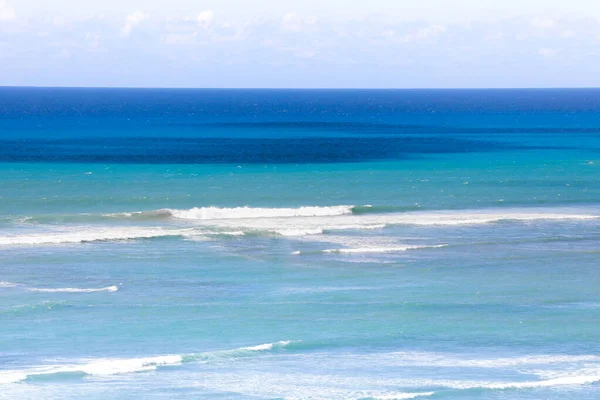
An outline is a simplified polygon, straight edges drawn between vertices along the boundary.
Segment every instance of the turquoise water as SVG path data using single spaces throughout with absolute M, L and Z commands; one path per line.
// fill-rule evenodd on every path
M 600 90 L 431 91 L 201 91 L 2 88 L 0 98 L 0 399 L 472 399 L 596 399 L 600 397 L 600 104 Z

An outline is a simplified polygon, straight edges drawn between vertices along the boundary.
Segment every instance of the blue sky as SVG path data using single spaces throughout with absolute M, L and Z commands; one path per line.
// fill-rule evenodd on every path
M 286 1 L 264 0 L 105 0 L 101 1 L 49 0 L 0 0 L 0 85 L 168 87 L 347 87 L 370 88 L 463 87 L 600 87 L 600 3 L 589 0 L 507 0 L 503 1 L 465 0 L 371 0 L 365 1 L 319 0 Z

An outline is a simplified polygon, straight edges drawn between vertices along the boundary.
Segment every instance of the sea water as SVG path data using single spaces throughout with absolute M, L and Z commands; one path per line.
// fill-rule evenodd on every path
M 173 90 L 1 88 L 0 93 L 0 399 L 599 399 L 600 391 L 600 90 Z

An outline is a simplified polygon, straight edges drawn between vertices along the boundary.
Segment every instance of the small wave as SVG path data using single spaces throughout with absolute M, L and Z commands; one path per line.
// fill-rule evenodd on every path
M 488 390 L 528 389 L 542 388 L 562 386 L 585 385 L 600 382 L 600 370 L 590 374 L 575 374 L 565 375 L 551 379 L 522 381 L 503 382 L 487 381 L 432 381 L 431 383 L 437 385 L 459 390 L 483 389 Z
M 404 222 L 401 218 L 396 224 L 432 225 L 469 225 L 495 223 L 505 221 L 517 221 L 521 222 L 538 221 L 543 221 L 588 220 L 599 219 L 600 217 L 595 215 L 565 214 L 541 213 L 524 214 L 516 213 L 483 214 L 459 215 L 445 215 L 439 214 L 425 215 L 421 218 L 406 219 Z
M 411 245 L 392 247 L 366 248 L 354 248 L 332 249 L 328 249 L 321 251 L 324 253 L 347 253 L 351 254 L 356 253 L 377 253 L 400 252 L 418 249 L 437 248 L 446 247 L 446 244 L 439 244 L 441 245 L 421 246 L 415 245 Z
M 74 227 L 67 231 L 53 231 L 48 233 L 15 235 L 0 237 L 0 246 L 23 245 L 58 244 L 70 244 L 103 241 L 115 241 L 169 237 L 183 236 L 194 232 L 189 229 L 168 229 L 160 228 L 128 227 L 106 228 L 100 229 L 87 227 Z
M 553 379 L 538 381 L 515 382 L 501 383 L 490 383 L 485 385 L 473 387 L 475 388 L 494 389 L 517 389 L 538 388 L 571 385 L 582 385 L 594 383 L 600 381 L 600 374 L 595 375 L 567 376 Z
M 143 220 L 164 219 L 168 218 L 173 217 L 172 210 L 168 209 L 157 209 L 159 210 L 142 211 L 130 212 L 114 213 L 104 214 L 103 217 L 114 218 L 129 218 Z
M 379 224 L 360 224 L 340 225 L 328 227 L 323 227 L 322 230 L 324 232 L 346 230 L 372 230 L 385 228 L 386 224 L 381 223 Z
M 324 253 L 356 254 L 365 253 L 383 253 L 402 252 L 411 250 L 424 249 L 429 249 L 447 247 L 447 244 L 441 244 L 437 245 L 406 245 L 402 246 L 380 247 L 373 247 L 351 248 L 341 248 L 320 250 L 316 251 L 296 251 L 292 253 L 294 255 Z
M 9 282 L 0 282 L 0 287 L 13 287 L 22 289 L 30 292 L 53 293 L 83 293 L 106 292 L 116 292 L 120 289 L 115 285 L 99 288 L 73 288 L 69 287 L 65 288 L 40 288 L 25 286 L 20 284 Z
M 318 235 L 330 232 L 338 231 L 351 230 L 370 230 L 381 229 L 385 227 L 385 224 L 355 224 L 351 225 L 339 225 L 337 226 L 333 225 L 314 228 L 300 229 L 276 229 L 272 231 L 274 233 L 278 235 L 285 236 L 301 236 Z
M 184 356 L 184 361 L 204 361 L 218 359 L 242 357 L 250 355 L 259 352 L 264 352 L 284 348 L 296 341 L 281 341 L 253 346 L 238 348 L 230 350 L 225 350 L 203 353 L 197 353 Z
M 399 366 L 432 367 L 449 368 L 453 367 L 460 368 L 499 368 L 561 364 L 582 363 L 600 363 L 600 356 L 594 355 L 529 355 L 513 357 L 491 358 L 471 358 L 465 355 L 459 354 L 438 353 L 430 352 L 391 352 L 376 354 L 376 358 L 381 365 L 390 366 Z M 369 355 L 366 359 L 370 360 Z
M 289 229 L 275 230 L 274 233 L 275 233 L 282 236 L 299 236 L 316 235 L 321 234 L 323 233 L 323 229 L 319 228 L 316 228 L 312 229 Z
M 114 286 L 110 286 L 102 288 L 30 288 L 32 287 L 24 288 L 28 291 L 34 292 L 53 293 L 82 293 L 105 292 L 115 292 L 119 290 L 117 286 L 113 285 Z
M 413 399 L 419 397 L 426 397 L 431 396 L 435 394 L 435 392 L 423 392 L 419 393 L 398 393 L 384 394 L 375 396 L 371 396 L 363 399 L 358 400 L 365 400 L 369 399 L 378 400 L 404 400 Z
M 158 210 L 107 214 L 104 216 L 111 217 L 117 217 L 149 219 L 171 217 L 179 219 L 196 220 L 235 219 L 258 218 L 297 217 L 312 217 L 335 216 L 348 214 L 352 214 L 353 206 L 341 205 L 328 207 L 308 206 L 293 208 L 255 208 L 246 206 L 242 207 L 227 208 L 213 207 L 195 207 L 188 209 L 171 209 L 167 208 Z
M 182 363 L 182 356 L 175 355 L 157 357 L 124 359 L 103 359 L 82 364 L 72 365 L 64 365 L 44 366 L 27 370 L 17 371 L 6 371 L 0 372 L 0 383 L 15 383 L 30 379 L 71 374 L 96 375 L 105 376 L 154 370 L 161 366 L 178 365 Z
M 363 206 L 354 206 L 352 209 L 352 213 L 356 215 L 371 214 L 375 214 L 398 213 L 412 211 L 419 211 L 419 206 L 381 206 L 365 205 Z
M 106 376 L 157 370 L 159 367 L 176 366 L 186 362 L 207 361 L 218 359 L 241 357 L 285 347 L 294 341 L 281 341 L 234 349 L 184 355 L 169 355 L 153 357 L 118 359 L 100 359 L 77 364 L 40 366 L 24 370 L 14 370 L 0 371 L 0 384 L 8 384 L 31 380 L 77 374 L 78 375 L 87 375 Z
M 504 210 L 476 210 L 421 212 L 359 214 L 345 213 L 350 208 L 345 208 L 344 214 L 320 216 L 313 215 L 310 219 L 300 215 L 281 217 L 271 214 L 264 216 L 257 214 L 252 218 L 215 219 L 201 222 L 202 226 L 223 230 L 241 230 L 245 232 L 261 232 L 265 234 L 274 234 L 282 236 L 303 236 L 327 234 L 345 230 L 379 229 L 391 226 L 413 225 L 418 226 L 444 226 L 481 225 L 504 222 L 515 223 L 542 221 L 572 222 L 581 221 L 597 221 L 600 216 L 595 214 L 578 214 L 573 210 L 508 209 Z
M 213 236 L 245 236 L 246 234 L 245 232 L 241 231 L 224 231 L 222 232 L 208 232 L 204 233 L 204 235 Z

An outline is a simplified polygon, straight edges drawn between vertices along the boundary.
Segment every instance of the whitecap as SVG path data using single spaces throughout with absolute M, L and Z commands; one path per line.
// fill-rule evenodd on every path
M 115 292 L 119 290 L 119 289 L 116 285 L 100 288 L 38 288 L 28 287 L 24 289 L 32 292 L 57 293 L 82 293 L 105 292 Z
M 381 253 L 398 252 L 402 252 L 410 250 L 440 248 L 448 246 L 445 244 L 438 245 L 420 245 L 409 245 L 389 247 L 374 247 L 352 248 L 328 249 L 322 250 L 323 253 L 340 253 L 344 254 L 371 253 Z
M 413 399 L 419 397 L 426 397 L 431 396 L 435 394 L 435 392 L 422 392 L 420 393 L 397 393 L 385 394 L 370 396 L 369 399 L 380 400 L 404 400 Z
M 282 348 L 293 342 L 288 340 L 226 350 L 221 350 L 202 353 L 183 355 L 169 355 L 135 358 L 112 358 L 90 359 L 78 363 L 54 365 L 43 365 L 21 370 L 10 370 L 0 371 L 0 384 L 15 383 L 38 377 L 65 374 L 79 374 L 99 376 L 105 376 L 152 371 L 160 367 L 177 366 L 185 362 L 204 361 L 228 358 L 243 357 L 255 353 L 266 352 L 278 348 Z
M 175 236 L 182 236 L 195 233 L 190 229 L 169 229 L 157 227 L 104 227 L 100 228 L 94 227 L 80 226 L 82 227 L 71 227 L 68 229 L 58 230 L 41 233 L 33 233 L 14 235 L 9 235 L 0 237 L 0 246 L 23 245 L 73 244 L 78 243 L 101 241 L 116 241 L 153 238 Z
M 296 208 L 264 208 L 240 207 L 230 208 L 208 207 L 196 207 L 189 209 L 164 209 L 164 211 L 169 212 L 174 218 L 196 220 L 231 219 L 260 218 L 289 217 L 312 217 L 335 216 L 351 214 L 354 206 L 341 205 L 326 207 L 308 206 Z

